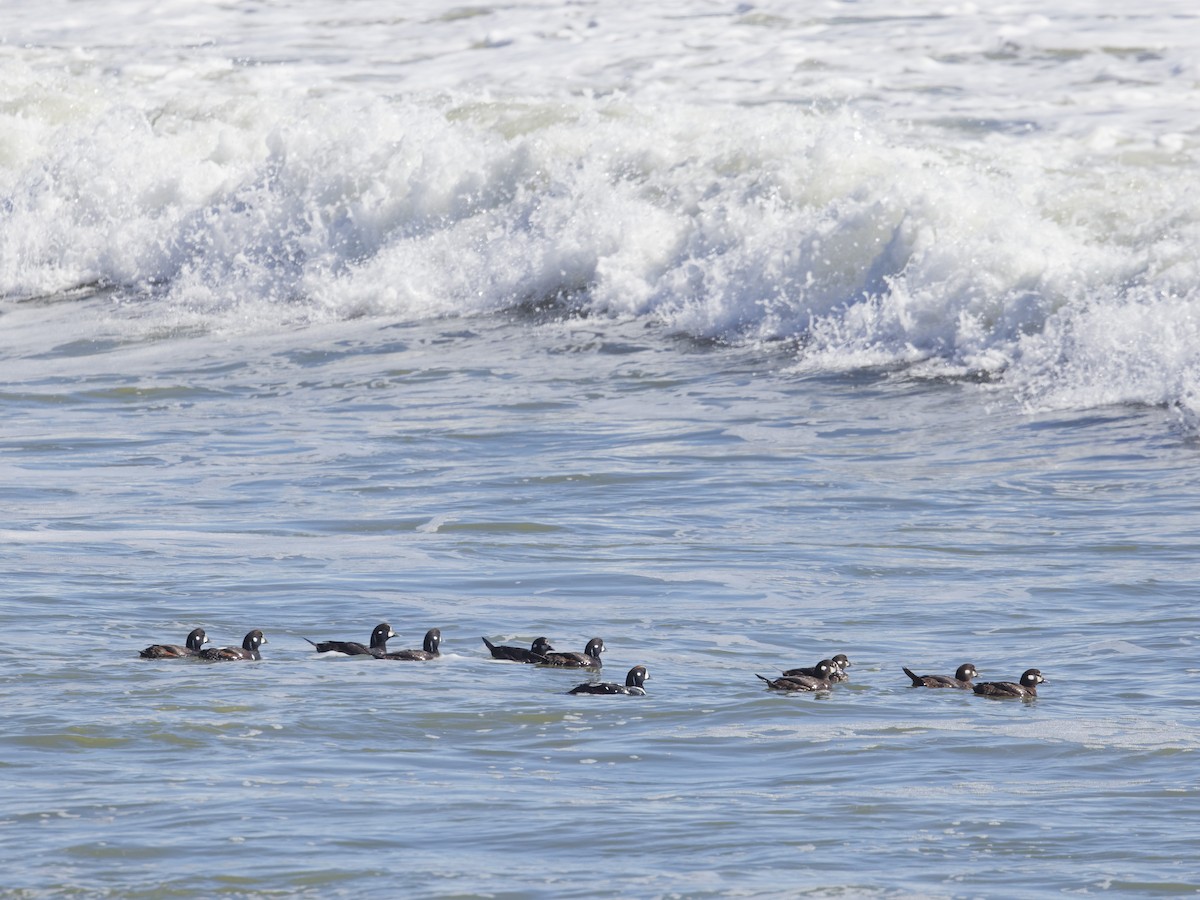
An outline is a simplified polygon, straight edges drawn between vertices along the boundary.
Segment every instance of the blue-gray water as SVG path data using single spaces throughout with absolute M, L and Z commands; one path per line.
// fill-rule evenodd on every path
M 379 896 L 544 898 L 1169 896 L 1200 891 L 1197 664 L 1200 509 L 1200 16 L 1180 0 L 1009 0 L 1005 3 L 543 0 L 455 6 L 441 0 L 9 1 L 0 17 L 0 895 L 15 897 Z M 651 671 L 647 697 L 569 697 L 582 675 L 491 661 L 480 638 L 523 644 L 542 634 L 569 651 L 602 636 L 609 680 L 642 663 Z M 969 660 L 991 681 L 1040 667 L 1048 682 L 1033 703 L 911 688 L 900 667 L 945 674 Z M 261 663 L 146 662 L 137 651 L 202 626 L 220 647 L 259 627 L 268 637 Z M 428 663 L 322 658 L 305 639 L 362 639 L 386 619 L 403 649 L 440 627 L 445 657 Z M 779 696 L 757 680 L 840 651 L 852 658 L 851 681 L 819 696 Z
M 5 307 L 10 333 L 51 320 L 56 340 L 4 359 L 2 685 L 0 862 L 8 896 L 382 895 L 548 897 L 1173 895 L 1198 891 L 1196 727 L 1197 448 L 1160 408 L 1031 415 L 991 385 L 868 370 L 838 376 L 796 373 L 791 346 L 742 348 L 694 342 L 645 325 L 515 314 L 396 325 L 370 318 L 241 337 L 86 338 L 107 297 Z M 582 675 L 491 661 L 479 637 L 526 643 L 542 633 L 563 650 L 603 636 L 608 679 L 641 662 L 652 672 L 647 698 L 566 696 Z M 946 673 L 968 659 L 997 681 L 1040 666 L 1048 681 L 1034 703 L 993 701 L 962 692 L 912 690 L 899 667 Z M 417 646 L 427 627 L 443 629 L 445 658 L 425 664 L 318 657 L 304 638 L 365 638 L 384 619 L 399 633 L 392 648 Z M 222 646 L 259 626 L 270 640 L 258 664 L 139 660 L 141 646 L 182 638 L 199 624 Z M 819 696 L 775 695 L 756 679 L 840 650 L 852 658 L 851 682 Z

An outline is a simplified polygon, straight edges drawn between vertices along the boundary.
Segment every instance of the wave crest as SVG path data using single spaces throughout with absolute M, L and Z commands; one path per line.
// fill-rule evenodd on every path
M 1196 404 L 1196 240 L 1200 235 L 1200 201 L 1173 188 L 1189 161 L 1179 149 L 1124 155 L 1063 137 L 867 123 L 847 112 L 819 112 L 790 105 L 649 107 L 618 97 L 494 101 L 452 97 L 387 99 L 343 93 L 319 99 L 294 92 L 240 91 L 232 80 L 218 102 L 187 92 L 155 103 L 109 89 L 103 102 L 80 79 L 53 85 L 21 69 L 26 106 L 5 113 L 10 138 L 1 169 L 0 292 L 11 298 L 56 292 L 81 284 L 111 285 L 140 318 L 212 328 L 276 328 L 285 323 L 370 315 L 403 319 L 486 314 L 521 305 L 555 303 L 593 315 L 643 317 L 696 337 L 729 341 L 795 340 L 801 366 L 918 365 L 938 374 L 1002 375 L 1032 406 L 1118 402 Z

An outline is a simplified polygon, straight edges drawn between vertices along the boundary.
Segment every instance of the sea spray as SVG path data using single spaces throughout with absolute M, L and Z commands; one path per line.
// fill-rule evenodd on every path
M 481 315 L 529 305 L 568 315 L 634 318 L 696 338 L 741 343 L 791 341 L 799 368 L 906 367 L 919 374 L 986 377 L 1019 392 L 1032 407 L 1110 402 L 1190 405 L 1196 365 L 1184 341 L 1196 302 L 1200 199 L 1182 187 L 1194 173 L 1195 140 L 1175 127 L 1151 139 L 1111 124 L 1088 129 L 1079 117 L 1048 123 L 870 115 L 865 107 L 812 102 L 729 103 L 631 88 L 629 92 L 480 90 L 392 91 L 335 77 L 309 83 L 285 67 L 238 66 L 211 54 L 168 65 L 106 65 L 102 55 L 80 51 L 68 70 L 47 66 L 45 49 L 0 56 L 6 86 L 0 166 L 0 295 L 15 300 L 96 288 L 112 299 L 112 315 L 130 335 L 187 331 L 269 331 L 306 322 L 376 316 L 389 321 Z M 1045 24 L 1010 36 L 1014 42 L 1051 33 Z

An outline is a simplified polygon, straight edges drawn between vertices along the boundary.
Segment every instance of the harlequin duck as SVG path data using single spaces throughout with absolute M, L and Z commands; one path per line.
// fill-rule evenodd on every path
M 912 681 L 911 687 L 973 689 L 972 679 L 979 674 L 974 665 L 969 663 L 964 663 L 958 667 L 954 676 L 940 675 L 917 675 L 906 667 L 901 667 Z
M 188 634 L 185 646 L 169 644 L 158 644 L 152 645 L 140 651 L 139 655 L 141 658 L 156 659 L 179 658 L 197 656 L 209 640 L 203 628 L 196 628 Z
M 544 662 L 546 654 L 554 649 L 545 637 L 539 637 L 534 640 L 528 650 L 521 647 L 504 645 L 500 646 L 494 645 L 488 638 L 482 637 L 483 641 L 489 650 L 493 658 L 532 664 Z
M 600 656 L 605 649 L 604 641 L 598 637 L 589 640 L 583 653 L 567 652 L 548 652 L 540 665 L 551 667 L 582 668 L 602 668 Z
M 234 660 L 261 660 L 261 655 L 258 647 L 268 642 L 261 630 L 255 629 L 246 634 L 241 647 L 209 648 L 204 650 L 199 653 L 200 658 L 211 661 Z
M 389 638 L 396 637 L 389 623 L 379 623 L 372 632 L 369 647 L 355 641 L 330 641 L 314 642 L 306 638 L 308 642 L 314 646 L 318 652 L 335 652 L 347 655 L 369 655 L 378 657 L 386 653 L 386 643 Z
M 379 658 L 392 660 L 425 661 L 431 660 L 440 656 L 440 649 L 441 633 L 439 629 L 435 628 L 429 630 L 424 637 L 423 650 L 411 649 L 382 654 Z
M 832 660 L 826 659 L 819 662 L 814 668 L 816 675 L 785 675 L 776 679 L 769 679 L 760 675 L 755 675 L 766 683 L 770 689 L 785 691 L 823 691 L 831 689 L 832 683 L 829 676 L 835 672 L 836 667 Z
M 846 669 L 852 665 L 846 654 L 837 654 L 828 661 L 834 664 L 834 671 L 828 675 L 828 680 L 833 683 L 849 681 Z M 802 675 L 812 677 L 821 677 L 817 666 L 790 669 L 783 672 L 784 677 Z
M 649 679 L 647 669 L 641 665 L 630 668 L 624 685 L 611 682 L 590 682 L 580 684 L 570 690 L 567 694 L 592 694 L 615 695 L 619 694 L 645 696 L 644 682 Z
M 1034 668 L 1026 670 L 1021 676 L 1019 683 L 1005 682 L 986 682 L 973 685 L 974 693 L 983 696 L 1005 698 L 1035 699 L 1037 695 L 1037 684 L 1046 683 L 1039 669 Z

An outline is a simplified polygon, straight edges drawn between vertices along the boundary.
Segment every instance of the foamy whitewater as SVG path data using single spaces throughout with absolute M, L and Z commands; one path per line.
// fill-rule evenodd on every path
M 1197 697 L 1200 567 L 1200 10 L 1171 0 L 717 2 L 272 0 L 0 3 L 0 557 L 0 867 L 4 897 L 384 896 L 545 898 L 1173 896 L 1200 892 Z M 969 660 L 992 682 L 1038 666 L 1048 681 L 1028 703 L 911 687 L 901 667 L 948 675 Z M 604 637 L 602 675 L 492 661 L 479 638 L 526 646 L 543 634 L 561 651 Z M 418 647 L 427 628 L 441 628 L 443 657 L 422 664 L 317 655 L 308 640 L 365 640 L 380 621 L 397 631 L 389 650 Z M 263 629 L 262 661 L 140 660 L 137 651 L 200 626 L 220 648 Z M 850 682 L 813 696 L 779 695 L 757 680 L 840 651 L 851 657 Z M 568 695 L 581 680 L 620 680 L 637 663 L 650 669 L 645 698 Z
M 930 373 L 996 376 L 1034 408 L 1156 403 L 1197 412 L 1197 251 L 1200 240 L 1200 191 L 1195 190 L 1200 114 L 1200 20 L 1188 4 L 1033 4 L 825 3 L 802 11 L 786 3 L 532 3 L 484 6 L 311 2 L 291 4 L 106 4 L 103 11 L 49 2 L 7 11 L 2 57 L 0 294 L 14 301 L 95 286 L 113 291 L 114 313 L 135 320 L 124 327 L 273 329 L 289 323 L 365 315 L 409 319 L 472 314 L 548 302 L 603 315 L 646 318 L 688 334 L 731 341 L 796 340 L 798 367 L 919 366 Z

